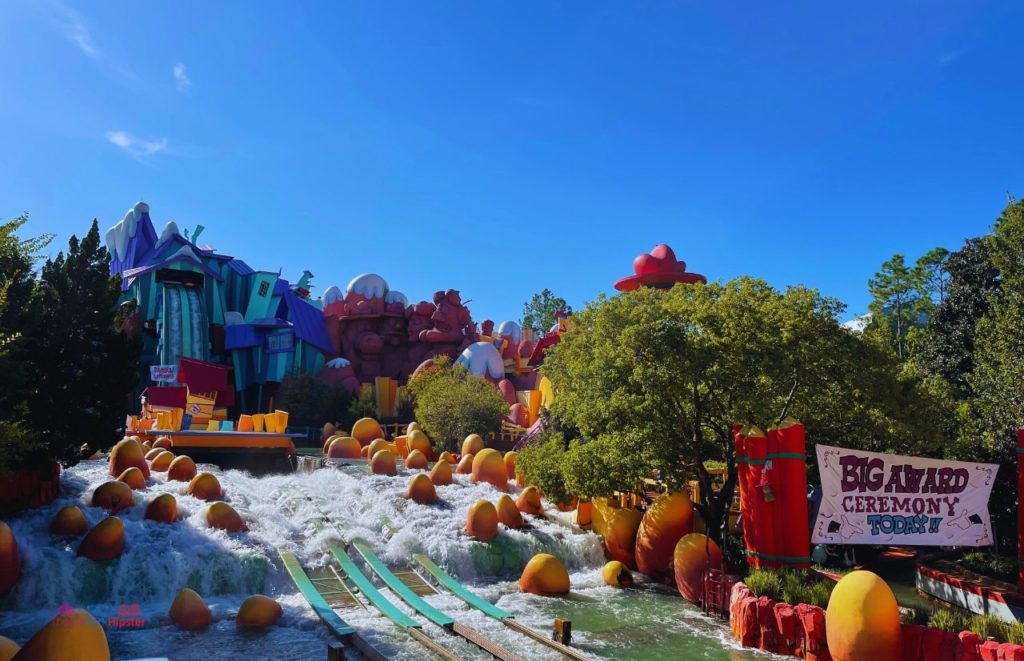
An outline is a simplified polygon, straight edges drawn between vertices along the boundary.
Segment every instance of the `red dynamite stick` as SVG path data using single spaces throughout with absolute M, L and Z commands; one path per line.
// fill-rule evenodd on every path
M 790 421 L 779 428 L 779 453 L 787 456 L 778 460 L 782 493 L 780 500 L 785 517 L 785 529 L 782 539 L 782 554 L 788 558 L 809 558 L 801 561 L 789 560 L 788 564 L 801 568 L 809 568 L 810 537 L 809 530 L 809 513 L 807 495 L 807 480 L 805 427 L 797 421 Z
M 734 428 L 734 440 L 737 459 L 737 474 L 740 493 L 740 517 L 745 550 L 753 550 L 752 544 L 754 539 L 753 516 L 752 506 L 753 498 L 750 482 L 750 469 L 746 457 L 746 444 L 747 438 L 740 427 L 739 429 Z M 760 566 L 757 557 L 746 553 L 748 565 L 755 568 Z
M 783 486 L 780 477 L 781 472 L 778 460 L 780 432 L 776 427 L 768 430 L 766 438 L 767 457 L 769 458 L 764 468 L 764 475 L 762 479 L 765 505 L 770 523 L 769 547 L 766 553 L 774 558 L 768 566 L 775 567 L 782 567 L 785 563 L 780 557 L 784 555 L 783 546 L 786 534 L 785 526 L 787 518 L 784 514 L 782 495 Z
M 767 446 L 764 432 L 752 426 L 747 432 L 745 445 L 749 468 L 748 476 L 750 489 L 750 505 L 749 512 L 753 533 L 748 541 L 748 548 L 757 560 L 756 567 L 771 567 L 776 566 L 763 556 L 769 555 L 773 545 L 771 513 L 764 500 L 762 484 L 767 453 Z

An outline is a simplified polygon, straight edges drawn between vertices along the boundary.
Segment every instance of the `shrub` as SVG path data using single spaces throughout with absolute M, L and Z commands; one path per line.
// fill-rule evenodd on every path
M 1016 583 L 1017 579 L 1017 561 L 1008 557 L 988 552 L 977 551 L 964 554 L 959 561 L 961 565 L 971 571 L 998 579 Z
M 502 418 L 508 413 L 508 406 L 497 389 L 491 384 L 480 378 L 473 376 L 462 366 L 453 366 L 449 360 L 439 359 L 433 367 L 410 379 L 409 388 L 415 397 L 415 414 L 417 420 L 438 451 L 458 452 L 464 438 L 474 432 L 486 438 L 500 432 Z
M 778 601 L 782 599 L 783 582 L 781 574 L 776 571 L 768 569 L 755 569 L 749 573 L 745 580 L 747 586 L 755 596 L 766 596 L 774 600 Z
M 1020 621 L 1016 621 L 1011 623 L 1006 623 L 1006 642 L 1019 645 L 1024 645 L 1024 622 Z
M 296 374 L 287 377 L 281 385 L 279 393 L 280 403 L 278 407 L 289 412 L 289 424 L 297 426 L 320 427 L 326 421 L 337 421 L 347 413 L 352 396 L 343 387 L 327 384 L 308 374 Z
M 750 572 L 744 581 L 756 596 L 767 596 L 774 600 L 793 605 L 802 603 L 826 607 L 834 584 L 829 580 L 813 580 L 807 571 L 788 569 L 757 569 Z
M 38 444 L 38 435 L 27 429 L 22 422 L 0 419 L 0 481 L 20 468 L 38 463 L 44 459 Z
M 558 433 L 554 433 L 537 440 L 520 451 L 516 459 L 516 469 L 523 474 L 527 483 L 539 487 L 549 499 L 559 502 L 567 499 L 568 495 L 564 482 L 562 467 L 566 451 L 562 435 Z
M 928 626 L 946 631 L 955 632 L 959 632 L 968 629 L 970 622 L 970 617 L 966 612 L 958 609 L 948 608 L 941 608 L 933 612 L 928 622 Z
M 1000 642 L 1006 642 L 1008 637 L 1007 624 L 1004 620 L 994 615 L 975 615 L 970 618 L 968 628 L 976 634 L 983 641 L 990 637 Z

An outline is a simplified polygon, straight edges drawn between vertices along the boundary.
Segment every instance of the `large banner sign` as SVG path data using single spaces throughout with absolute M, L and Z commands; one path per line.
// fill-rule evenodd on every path
M 988 502 L 998 467 L 993 464 L 980 464 L 884 454 L 817 445 L 817 457 L 822 486 L 822 500 L 812 534 L 812 543 L 841 544 L 884 544 L 952 546 L 985 546 L 993 544 Z

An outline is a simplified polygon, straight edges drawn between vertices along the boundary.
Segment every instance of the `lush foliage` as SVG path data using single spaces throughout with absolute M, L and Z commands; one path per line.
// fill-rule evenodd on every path
M 678 285 L 669 290 L 645 289 L 597 300 L 575 316 L 574 329 L 548 355 L 543 370 L 557 388 L 553 414 L 575 433 L 549 434 L 520 455 L 527 479 L 546 491 L 563 488 L 578 496 L 602 496 L 618 489 L 632 490 L 642 478 L 657 475 L 673 489 L 681 489 L 690 478 L 701 481 L 702 502 L 696 504 L 716 539 L 735 485 L 732 427 L 736 422 L 767 427 L 793 415 L 806 424 L 809 438 L 878 450 L 936 447 L 943 439 L 929 397 L 898 376 L 899 362 L 884 345 L 841 328 L 836 318 L 842 305 L 806 288 L 790 288 L 781 293 L 758 279 L 741 278 L 727 283 L 702 286 Z M 727 461 L 728 476 L 721 490 L 714 492 L 704 461 Z M 547 463 L 559 467 L 560 476 L 538 471 L 530 454 L 543 451 Z
M 522 325 L 522 329 L 530 328 L 541 334 L 547 333 L 556 321 L 555 315 L 559 310 L 568 313 L 572 311 L 565 299 L 554 295 L 549 289 L 545 288 L 540 292 L 533 295 L 529 302 L 524 303 Z
M 780 570 L 768 569 L 755 569 L 744 578 L 744 582 L 755 596 L 767 596 L 773 600 L 793 605 L 803 603 L 826 607 L 834 584 L 826 579 L 815 580 L 805 571 L 784 569 Z
M 67 252 L 45 262 L 40 273 L 36 273 L 37 254 L 49 241 L 49 237 L 23 240 L 16 235 L 28 220 L 25 216 L 0 226 L 0 357 L 0 442 L 4 456 L 2 471 L 54 459 L 70 464 L 77 460 L 79 446 L 85 442 L 95 447 L 108 446 L 114 439 L 114 430 L 121 424 L 137 374 L 138 343 L 128 339 L 115 325 L 120 286 L 109 274 L 109 255 L 101 244 L 96 221 L 83 239 L 70 238 Z
M 281 401 L 280 407 L 289 412 L 289 425 L 299 426 L 318 427 L 326 421 L 331 421 L 345 429 L 349 429 L 354 421 L 349 414 L 349 407 L 353 399 L 350 393 L 344 388 L 326 383 L 309 374 L 291 374 L 282 382 L 278 395 Z
M 959 564 L 971 571 L 987 576 L 1009 582 L 1016 583 L 1018 578 L 1018 563 L 1016 559 L 984 551 L 972 551 L 964 554 L 959 560 Z
M 415 397 L 415 417 L 437 449 L 458 452 L 463 439 L 471 433 L 476 433 L 485 438 L 500 431 L 501 420 L 507 411 L 507 405 L 496 388 L 482 379 L 472 376 L 464 367 L 452 365 L 449 360 L 439 359 L 437 364 L 412 378 L 408 387 Z
M 1024 622 L 1019 622 L 1010 623 L 995 615 L 972 614 L 966 611 L 955 608 L 941 608 L 932 613 L 928 625 L 932 627 L 956 633 L 967 630 L 974 632 L 983 641 L 992 638 L 997 642 L 1004 643 L 1024 644 Z

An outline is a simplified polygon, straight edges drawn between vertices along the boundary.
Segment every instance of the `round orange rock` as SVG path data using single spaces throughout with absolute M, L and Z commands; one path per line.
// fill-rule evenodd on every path
M 667 574 L 677 543 L 683 536 L 693 532 L 694 510 L 689 498 L 684 492 L 660 495 L 643 515 L 637 534 L 635 552 L 635 557 L 638 570 L 642 573 L 652 577 L 659 578 Z
M 717 544 L 712 540 L 700 533 L 690 533 L 679 539 L 675 547 L 672 560 L 677 588 L 683 597 L 694 602 L 699 601 L 702 595 L 703 581 L 709 569 L 721 569 L 723 565 L 723 556 Z
M 516 480 L 516 467 L 517 451 L 507 451 L 503 458 L 506 469 L 507 480 Z
M 215 528 L 227 531 L 232 533 L 246 530 L 246 525 L 240 516 L 231 506 L 226 503 L 221 501 L 211 503 L 207 508 L 206 513 L 206 519 L 209 526 Z
M 129 508 L 134 504 L 132 492 L 132 488 L 124 482 L 116 480 L 101 484 L 93 493 L 91 502 L 93 506 L 101 507 L 113 513 Z
M 564 595 L 570 591 L 570 582 L 568 573 L 562 562 L 553 555 L 546 553 L 539 553 L 532 557 L 523 570 L 519 583 L 519 587 L 522 592 L 549 596 Z
M 73 505 L 69 505 L 60 509 L 54 517 L 49 528 L 50 533 L 56 536 L 67 537 L 76 537 L 85 534 L 88 530 L 88 522 L 83 512 L 79 507 Z
M 486 448 L 474 455 L 472 467 L 472 482 L 477 483 L 482 481 L 490 483 L 499 489 L 504 490 L 508 482 L 506 467 L 501 455 L 498 451 L 491 448 Z
M 282 607 L 275 600 L 263 595 L 253 595 L 246 599 L 242 604 L 236 617 L 236 622 L 239 627 L 248 628 L 262 628 L 275 624 L 280 618 L 282 614 Z
M 133 467 L 139 468 L 145 478 L 149 479 L 149 466 L 145 459 L 145 453 L 140 443 L 136 440 L 128 438 L 117 443 L 111 450 L 108 461 L 108 468 L 109 474 L 116 477 L 123 473 L 127 469 Z
M 432 449 L 431 442 L 424 432 L 419 430 L 415 430 L 407 434 L 407 443 L 410 450 L 418 450 L 426 456 L 430 456 Z
M 473 465 L 473 455 L 469 454 L 463 454 L 457 466 L 456 471 L 457 474 L 471 474 Z
M 194 591 L 188 588 L 184 588 L 176 596 L 171 606 L 168 614 L 172 622 L 182 630 L 192 630 L 204 628 L 210 625 L 213 620 L 212 613 L 201 597 Z
M 541 494 L 538 488 L 532 485 L 527 487 L 522 491 L 517 499 L 516 504 L 520 512 L 535 515 L 542 515 L 543 511 L 541 499 Z
M 355 459 L 360 458 L 362 448 L 358 440 L 352 437 L 335 437 L 328 444 L 326 453 L 329 458 L 340 458 Z
M 510 528 L 521 528 L 525 525 L 521 514 L 512 498 L 507 494 L 501 494 L 496 503 L 497 514 L 499 522 Z
M 158 448 L 170 450 L 174 446 L 170 438 L 166 436 L 161 436 L 156 439 L 153 444 L 154 449 Z
M 406 468 L 414 470 L 425 470 L 428 466 L 428 462 L 426 457 L 420 450 L 411 450 L 405 460 L 405 464 Z
M 9 526 L 4 522 L 0 521 L 0 596 L 8 594 L 21 576 L 22 562 L 16 540 Z
M 223 490 L 216 476 L 208 472 L 203 472 L 196 475 L 189 483 L 186 489 L 187 494 L 199 499 L 208 501 L 217 500 L 223 497 Z
M 175 455 L 170 451 L 161 449 L 159 454 L 153 459 L 150 465 L 152 471 L 157 472 L 166 472 L 169 468 L 170 465 L 175 458 Z
M 67 659 L 97 661 L 109 661 L 110 655 L 108 644 L 103 627 L 86 611 L 81 609 L 61 611 L 47 624 L 32 636 L 21 649 L 16 658 L 20 660 Z
M 607 585 L 615 587 L 628 588 L 633 587 L 634 583 L 633 577 L 627 566 L 623 563 L 616 560 L 612 560 L 605 565 L 602 570 L 602 578 Z
M 498 533 L 498 516 L 495 506 L 487 500 L 480 499 L 468 509 L 466 523 L 466 530 L 469 535 L 477 540 L 486 542 L 495 538 Z
M 77 550 L 77 554 L 95 561 L 107 561 L 120 556 L 124 549 L 124 524 L 119 518 L 111 516 L 106 518 L 98 524 L 84 537 Z
M 449 452 L 445 451 L 439 455 L 437 462 L 445 462 L 454 465 L 458 463 L 453 454 Z
M 182 455 L 173 459 L 168 467 L 168 480 L 189 482 L 197 475 L 197 469 L 193 460 L 186 455 Z
M 384 450 L 390 450 L 390 445 L 384 438 L 379 438 L 372 441 L 368 446 L 367 456 L 371 458 L 378 452 Z
M 453 482 L 451 465 L 447 462 L 443 461 L 438 461 L 434 466 L 430 472 L 430 481 L 436 486 L 448 485 Z
M 127 484 L 132 490 L 144 490 L 146 487 L 145 478 L 140 470 L 136 467 L 132 467 L 127 469 L 118 476 L 118 480 Z
M 410 499 L 420 504 L 434 504 L 437 500 L 437 496 L 434 485 L 429 477 L 424 473 L 417 473 L 411 480 L 407 489 L 406 498 Z
M 482 438 L 479 434 L 473 433 L 467 436 L 464 440 L 461 451 L 463 455 L 478 453 L 486 447 Z
M 874 661 L 895 661 L 901 658 L 901 629 L 898 604 L 891 589 L 883 579 L 869 571 L 860 570 L 851 572 L 842 577 L 833 588 L 828 604 L 825 617 L 827 642 L 831 657 L 837 661 L 853 661 L 863 659 Z
M 379 475 L 386 475 L 393 476 L 397 474 L 396 461 L 397 455 L 389 450 L 381 450 L 374 454 L 370 461 L 370 472 Z
M 21 648 L 15 641 L 0 635 L 0 661 L 11 661 Z
M 357 439 L 361 445 L 367 445 L 374 440 L 385 436 L 385 432 L 376 420 L 367 417 L 358 420 L 353 427 L 351 432 L 351 436 Z
M 172 494 L 166 493 L 160 495 L 150 502 L 147 506 L 144 517 L 146 519 L 168 524 L 176 523 L 178 515 L 175 497 Z
M 150 462 L 159 454 L 165 450 L 162 448 L 152 448 L 145 454 L 145 459 Z

